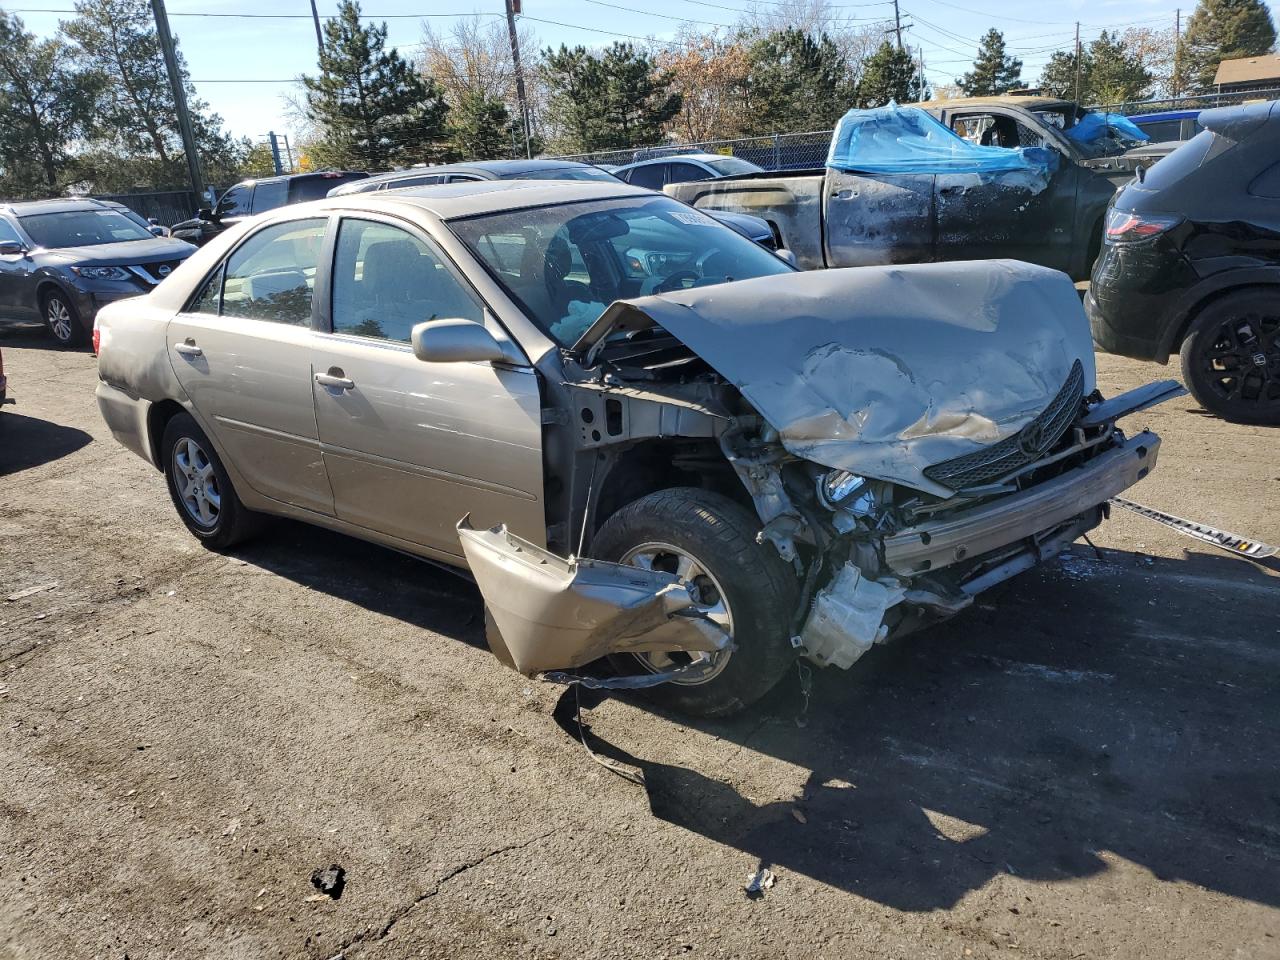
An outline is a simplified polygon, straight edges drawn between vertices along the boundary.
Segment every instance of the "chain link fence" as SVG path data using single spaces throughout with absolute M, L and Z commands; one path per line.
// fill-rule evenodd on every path
M 198 208 L 208 205 L 206 200 L 197 201 L 194 193 L 189 190 L 178 190 L 107 195 L 101 194 L 94 195 L 94 199 L 119 202 L 145 218 L 154 218 L 162 225 L 169 226 L 193 216 Z M 220 195 L 223 189 L 214 187 L 216 194 Z
M 1111 104 L 1096 108 L 1132 116 L 1178 110 L 1201 110 L 1221 106 L 1236 105 L 1247 102 L 1280 99 L 1280 87 L 1273 88 L 1225 93 L 1203 94 L 1190 94 L 1157 100 L 1133 101 Z

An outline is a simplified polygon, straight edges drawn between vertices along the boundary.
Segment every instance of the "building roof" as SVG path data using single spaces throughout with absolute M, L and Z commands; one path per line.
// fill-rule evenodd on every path
M 1273 80 L 1280 81 L 1280 55 L 1269 54 L 1260 56 L 1223 60 L 1219 65 L 1213 82 L 1217 85 L 1224 85 Z

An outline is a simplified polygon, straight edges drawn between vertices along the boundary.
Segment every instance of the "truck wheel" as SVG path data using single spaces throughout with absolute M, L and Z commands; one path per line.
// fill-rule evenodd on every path
M 1197 401 L 1208 411 L 1226 420 L 1239 423 L 1269 425 L 1280 424 L 1280 293 L 1257 289 L 1233 293 L 1212 302 L 1196 317 L 1181 347 L 1181 368 L 1185 383 Z
M 85 332 L 79 315 L 73 303 L 61 291 L 50 291 L 41 296 L 41 311 L 46 326 L 50 334 L 59 346 L 71 348 L 80 346 L 85 340 Z
M 698 680 L 672 681 L 644 691 L 655 702 L 685 713 L 708 717 L 730 715 L 754 703 L 778 682 L 795 658 L 789 639 L 789 628 L 797 600 L 798 586 L 793 569 L 781 560 L 773 546 L 756 544 L 759 519 L 726 496 L 698 489 L 674 488 L 647 495 L 612 514 L 595 538 L 592 553 L 599 559 L 674 572 L 698 585 L 706 615 L 730 629 L 735 650 L 714 655 L 710 676 Z M 620 654 L 610 658 L 621 674 L 656 671 L 690 663 L 694 654 Z
M 240 501 L 225 470 L 208 438 L 189 414 L 179 412 L 166 423 L 160 447 L 163 468 L 171 498 L 180 517 L 191 533 L 211 550 L 224 550 L 247 539 L 259 531 L 262 521 L 261 515 L 248 510 Z

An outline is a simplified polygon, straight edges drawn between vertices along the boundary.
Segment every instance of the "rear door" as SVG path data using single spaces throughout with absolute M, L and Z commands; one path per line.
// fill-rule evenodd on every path
M 823 240 L 826 266 L 846 267 L 883 264 L 925 262 L 934 257 L 934 176 L 930 174 L 861 174 L 829 169 L 825 177 Z
M 240 243 L 208 279 L 194 301 L 168 324 L 167 343 L 172 365 L 202 424 L 218 443 L 221 453 L 261 496 L 331 516 L 333 503 L 321 456 L 313 406 L 311 359 L 314 339 L 312 320 L 316 279 L 327 228 L 327 217 L 287 221 L 264 227 Z
M 0 311 L 27 314 L 35 312 L 37 306 L 32 282 L 30 278 L 32 262 L 25 254 L 0 255 Z M 0 216 L 0 241 L 17 242 L 27 246 L 28 242 L 10 222 Z
M 545 542 L 539 389 L 532 367 L 475 362 L 429 363 L 416 359 L 409 340 L 414 325 L 432 319 L 464 319 L 487 325 L 500 339 L 507 339 L 468 284 L 428 236 L 396 220 L 364 215 L 343 217 L 336 239 L 330 296 L 331 332 L 318 334 L 313 355 L 316 422 L 339 519 L 455 557 L 462 556 L 455 525 L 469 513 L 478 528 L 503 523 L 537 543 Z

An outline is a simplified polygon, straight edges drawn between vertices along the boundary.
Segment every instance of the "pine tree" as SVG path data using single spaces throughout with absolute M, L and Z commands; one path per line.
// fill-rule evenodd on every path
M 917 64 L 908 52 L 897 48 L 886 40 L 866 62 L 863 73 L 858 85 L 856 98 L 859 106 L 864 108 L 882 106 L 893 100 L 899 103 L 910 103 L 928 98 L 928 91 L 920 76 Z
M 1113 104 L 1144 98 L 1149 92 L 1154 79 L 1140 55 L 1128 46 L 1118 34 L 1104 31 L 1082 51 L 1079 75 L 1079 102 L 1083 104 Z M 1076 100 L 1076 54 L 1058 51 L 1053 54 L 1042 71 L 1039 85 L 1047 95 Z
M 449 134 L 454 155 L 464 160 L 482 160 L 524 156 L 524 140 L 519 121 L 513 117 L 503 101 L 496 97 L 489 97 L 478 91 L 462 94 L 457 104 L 450 112 Z
M 1021 73 L 1022 61 L 1007 55 L 1004 38 L 999 30 L 991 27 L 982 38 L 972 71 L 955 81 L 966 96 L 986 96 L 1003 94 L 1021 85 Z
M 748 133 L 800 132 L 829 128 L 849 108 L 854 92 L 848 78 L 850 73 L 847 62 L 834 42 L 825 34 L 816 36 L 791 28 L 766 34 L 753 42 L 747 53 L 748 64 L 744 87 L 745 114 L 744 125 Z
M 1257 56 L 1270 52 L 1276 44 L 1276 30 L 1267 6 L 1260 0 L 1201 0 L 1188 22 L 1180 57 L 1180 66 L 1190 85 L 1201 90 L 1212 90 L 1218 65 L 1223 60 Z
M 319 140 L 310 148 L 313 161 L 321 166 L 382 170 L 441 157 L 445 139 L 447 106 L 436 82 L 417 73 L 394 48 L 386 49 L 387 24 L 364 26 L 357 0 L 342 0 L 336 17 L 325 22 L 319 77 L 304 76 L 306 117 L 319 129 Z

